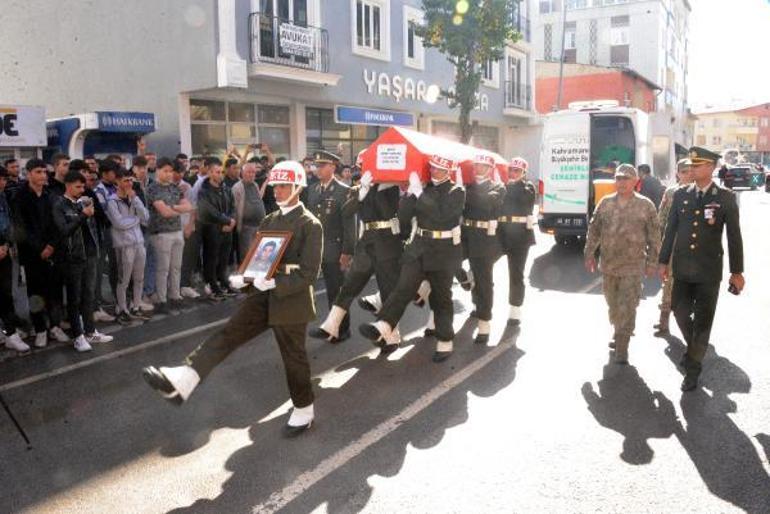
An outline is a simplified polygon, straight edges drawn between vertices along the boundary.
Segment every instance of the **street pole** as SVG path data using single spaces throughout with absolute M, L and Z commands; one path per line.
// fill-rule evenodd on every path
M 557 111 L 561 109 L 563 84 L 563 72 L 565 55 L 566 25 L 566 16 L 569 0 L 564 0 L 563 4 L 562 27 L 560 55 L 559 79 L 556 109 Z

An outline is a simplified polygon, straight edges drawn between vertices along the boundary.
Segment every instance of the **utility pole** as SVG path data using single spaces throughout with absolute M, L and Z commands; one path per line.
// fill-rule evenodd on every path
M 569 0 L 563 0 L 562 31 L 561 38 L 560 59 L 559 76 L 558 91 L 556 109 L 557 111 L 561 109 L 563 84 L 563 72 L 565 56 L 566 25 L 566 17 Z

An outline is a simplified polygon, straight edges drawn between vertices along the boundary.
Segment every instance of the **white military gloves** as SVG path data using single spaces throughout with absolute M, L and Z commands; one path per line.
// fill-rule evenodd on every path
M 263 278 L 261 278 L 253 283 L 254 287 L 263 292 L 276 288 L 276 284 L 274 279 L 267 280 Z
M 413 195 L 417 198 L 419 198 L 423 191 L 423 186 L 421 180 L 416 172 L 411 172 L 409 176 L 409 183 L 407 193 Z
M 462 187 L 464 186 L 462 169 L 458 167 L 455 171 L 455 184 L 458 186 Z
M 496 168 L 493 173 L 493 182 L 498 185 L 499 185 L 503 184 L 498 170 Z
M 373 182 L 373 177 L 370 171 L 366 171 L 362 176 L 360 182 L 360 187 L 358 193 L 358 197 L 359 201 L 363 201 L 367 195 L 370 189 Z

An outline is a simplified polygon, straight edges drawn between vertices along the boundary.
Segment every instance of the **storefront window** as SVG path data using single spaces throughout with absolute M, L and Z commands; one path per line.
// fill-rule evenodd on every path
M 482 148 L 495 152 L 499 152 L 499 129 L 495 127 L 476 125 L 473 129 L 473 134 L 469 145 Z M 460 141 L 460 131 L 459 124 L 454 122 L 440 121 L 433 121 L 432 126 L 432 133 L 437 136 L 454 141 Z
M 230 145 L 241 146 L 252 143 L 267 143 L 276 157 L 291 157 L 290 138 L 290 110 L 288 106 L 260 105 L 250 103 L 214 101 L 194 99 L 190 101 L 191 113 L 192 154 L 212 154 L 222 157 Z
M 321 149 L 338 154 L 346 164 L 354 163 L 359 152 L 369 146 L 388 127 L 338 124 L 334 121 L 334 111 L 330 109 L 306 108 L 306 127 L 307 149 L 309 153 Z

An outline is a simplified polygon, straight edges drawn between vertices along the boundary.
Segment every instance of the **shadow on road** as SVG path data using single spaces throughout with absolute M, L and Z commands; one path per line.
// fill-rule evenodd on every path
M 398 361 L 361 357 L 334 370 L 340 374 L 355 369 L 355 375 L 341 387 L 322 391 L 316 402 L 317 424 L 310 432 L 295 440 L 276 440 L 276 434 L 285 422 L 285 416 L 251 428 L 249 435 L 253 443 L 231 454 L 225 468 L 233 474 L 222 487 L 222 493 L 212 500 L 202 499 L 185 508 L 175 509 L 173 513 L 226 512 L 247 512 L 268 500 L 272 491 L 279 491 L 332 455 L 369 438 L 372 430 L 405 410 L 411 403 L 451 375 L 455 366 L 462 367 L 493 349 L 489 347 L 470 347 L 467 338 L 463 344 L 463 355 L 456 355 L 439 366 L 429 361 L 434 341 L 417 338 L 404 344 L 412 349 Z M 322 475 L 322 479 L 306 488 L 300 482 L 302 493 L 284 507 L 287 511 L 309 512 L 323 505 L 327 512 L 358 512 L 365 508 L 374 490 L 368 479 L 374 476 L 393 477 L 402 469 L 408 447 L 427 449 L 440 444 L 447 430 L 468 421 L 468 394 L 489 398 L 513 382 L 517 363 L 524 353 L 515 347 L 518 330 L 504 333 L 501 344 L 508 346 L 497 358 L 400 426 L 380 439 L 375 438 L 372 443 L 342 466 Z M 385 388 L 373 389 L 372 384 L 390 384 Z
M 582 387 L 582 393 L 590 411 L 600 425 L 620 433 L 624 438 L 621 459 L 630 464 L 637 465 L 648 464 L 652 461 L 654 453 L 647 441 L 652 438 L 666 439 L 673 435 L 677 427 L 677 416 L 672 402 L 660 391 L 651 391 L 634 366 L 620 366 L 611 362 L 604 366 L 602 379 L 598 383 L 598 393 L 587 381 Z

